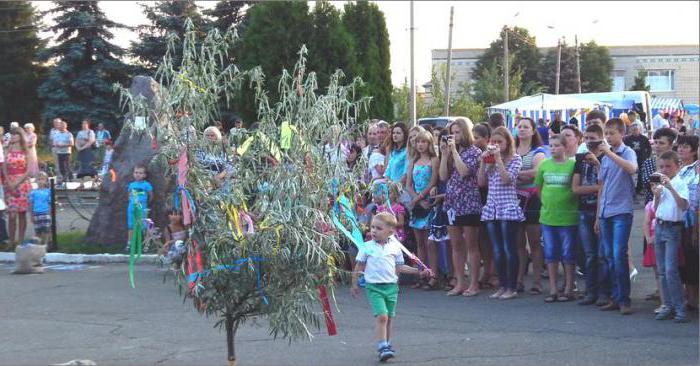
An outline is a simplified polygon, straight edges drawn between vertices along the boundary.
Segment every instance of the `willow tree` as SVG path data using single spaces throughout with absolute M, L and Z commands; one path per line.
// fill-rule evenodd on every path
M 267 318 L 271 336 L 291 339 L 313 337 L 310 328 L 319 328 L 325 315 L 318 303 L 327 288 L 332 298 L 337 258 L 341 258 L 337 237 L 332 234 L 329 215 L 331 197 L 348 187 L 341 183 L 352 181 L 345 167 L 331 164 L 323 157 L 319 146 L 330 131 L 345 131 L 360 112 L 366 113 L 367 99 L 354 96 L 361 82 L 358 78 L 343 86 L 343 74 L 339 71 L 332 76 L 324 95 L 317 91 L 315 73 L 306 71 L 306 48 L 302 47 L 294 70 L 282 72 L 276 94 L 280 96 L 278 104 L 270 104 L 263 86 L 263 76 L 259 68 L 240 71 L 226 61 L 235 36 L 213 29 L 198 49 L 194 32 L 189 31 L 184 35 L 182 55 L 176 57 L 171 46 L 155 76 L 161 85 L 152 107 L 121 89 L 131 115 L 148 116 L 147 124 L 128 122 L 129 134 L 150 136 L 160 148 L 152 164 L 160 164 L 178 185 L 176 193 L 185 216 L 192 219 L 186 244 L 187 253 L 178 271 L 178 282 L 186 298 L 190 298 L 201 313 L 218 318 L 217 326 L 226 329 L 229 365 L 235 365 L 234 339 L 239 326 L 253 317 Z M 201 132 L 215 120 L 220 102 L 232 100 L 242 82 L 255 90 L 260 127 L 251 134 L 246 147 L 224 147 L 221 152 L 231 160 L 235 171 L 221 184 L 212 183 L 211 172 L 197 162 L 196 152 L 213 148 Z M 331 141 L 338 146 L 340 136 L 333 135 Z M 181 65 L 173 65 L 173 59 L 182 59 Z

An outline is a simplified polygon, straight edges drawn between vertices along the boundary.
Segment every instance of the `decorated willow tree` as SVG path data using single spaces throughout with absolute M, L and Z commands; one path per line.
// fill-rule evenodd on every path
M 366 109 L 368 99 L 355 97 L 355 89 L 362 82 L 358 79 L 342 86 L 343 73 L 339 71 L 332 76 L 324 94 L 317 93 L 315 73 L 306 71 L 306 48 L 302 47 L 294 71 L 283 71 L 278 86 L 279 103 L 270 105 L 260 69 L 241 71 L 226 62 L 235 35 L 211 30 L 198 49 L 195 33 L 190 28 L 184 37 L 181 58 L 174 55 L 174 47 L 170 47 L 155 76 L 161 84 L 153 105 L 120 89 L 132 115 L 149 116 L 146 125 L 128 122 L 125 133 L 152 138 L 160 149 L 151 164 L 159 164 L 177 184 L 175 206 L 182 209 L 186 224 L 191 220 L 184 259 L 177 271 L 180 286 L 200 312 L 220 318 L 218 326 L 226 329 L 229 365 L 236 364 L 234 344 L 236 331 L 241 324 L 254 317 L 267 318 L 272 336 L 291 339 L 311 337 L 310 328 L 319 326 L 330 310 L 327 302 L 321 311 L 320 301 L 326 296 L 326 289 L 332 294 L 337 258 L 341 258 L 336 236 L 332 234 L 329 213 L 335 194 L 352 188 L 342 182 L 352 182 L 345 167 L 330 164 L 322 155 L 319 147 L 330 131 L 348 131 L 354 123 L 355 115 Z M 260 125 L 236 151 L 228 147 L 213 146 L 201 132 L 214 121 L 221 100 L 230 100 L 242 82 L 255 89 Z M 232 164 L 234 171 L 222 184 L 215 183 L 206 167 L 198 163 L 197 152 L 218 148 Z M 340 136 L 332 135 L 332 141 L 337 145 Z M 180 65 L 172 64 L 175 59 L 182 60 Z

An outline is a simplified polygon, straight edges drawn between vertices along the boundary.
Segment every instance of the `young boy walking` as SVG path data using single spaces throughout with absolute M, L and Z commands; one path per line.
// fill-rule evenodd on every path
M 360 274 L 364 274 L 366 293 L 375 318 L 375 336 L 379 361 L 384 362 L 395 356 L 395 352 L 390 343 L 392 319 L 397 315 L 395 311 L 399 292 L 398 279 L 398 273 L 420 274 L 422 278 L 429 276 L 430 272 L 426 270 L 420 271 L 404 264 L 403 255 L 401 245 L 393 235 L 398 224 L 396 218 L 390 212 L 380 212 L 372 220 L 370 229 L 372 240 L 365 243 L 365 247 L 360 250 L 356 258 L 356 265 L 353 272 L 351 294 L 355 297 L 359 293 L 358 278 Z
M 606 140 L 609 145 L 601 144 L 600 148 L 605 157 L 602 162 L 598 177 L 598 181 L 601 186 L 598 202 L 597 221 L 596 225 L 600 234 L 601 283 L 612 284 L 611 301 L 599 309 L 604 311 L 619 310 L 622 315 L 631 315 L 630 284 L 628 254 L 628 244 L 633 218 L 633 198 L 635 190 L 634 178 L 638 169 L 635 151 L 623 144 L 623 137 L 625 129 L 624 122 L 618 118 L 613 118 L 606 122 L 604 131 Z
M 652 176 L 652 191 L 654 195 L 654 204 L 656 211 L 655 238 L 655 250 L 664 307 L 656 316 L 656 320 L 664 320 L 672 318 L 675 311 L 674 321 L 678 323 L 688 322 L 685 309 L 683 294 L 683 289 L 678 268 L 678 255 L 681 242 L 681 234 L 684 224 L 685 213 L 689 205 L 688 197 L 689 197 L 688 185 L 677 175 L 680 169 L 679 159 L 677 154 L 671 150 L 662 154 L 657 160 L 658 172 Z

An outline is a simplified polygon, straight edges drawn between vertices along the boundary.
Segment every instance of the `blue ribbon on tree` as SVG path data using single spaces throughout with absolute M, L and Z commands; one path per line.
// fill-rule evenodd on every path
M 211 269 L 200 272 L 191 273 L 187 278 L 188 282 L 194 282 L 199 278 L 204 277 L 210 274 L 214 271 L 226 270 L 234 272 L 239 272 L 242 265 L 247 264 L 253 264 L 253 269 L 256 274 L 256 285 L 265 305 L 269 305 L 269 301 L 265 295 L 261 283 L 261 276 L 260 263 L 267 260 L 267 259 L 260 257 L 245 257 L 237 260 L 231 264 L 219 265 Z

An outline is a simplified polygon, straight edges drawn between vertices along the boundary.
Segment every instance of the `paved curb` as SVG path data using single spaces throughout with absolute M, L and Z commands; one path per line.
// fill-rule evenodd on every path
M 100 264 L 121 263 L 128 263 L 130 255 L 124 254 L 76 254 L 54 253 L 47 253 L 44 259 L 44 263 L 67 263 L 71 264 L 94 263 Z M 159 264 L 161 256 L 152 254 L 143 254 L 137 262 L 139 264 Z M 15 262 L 15 252 L 0 252 L 0 262 Z

